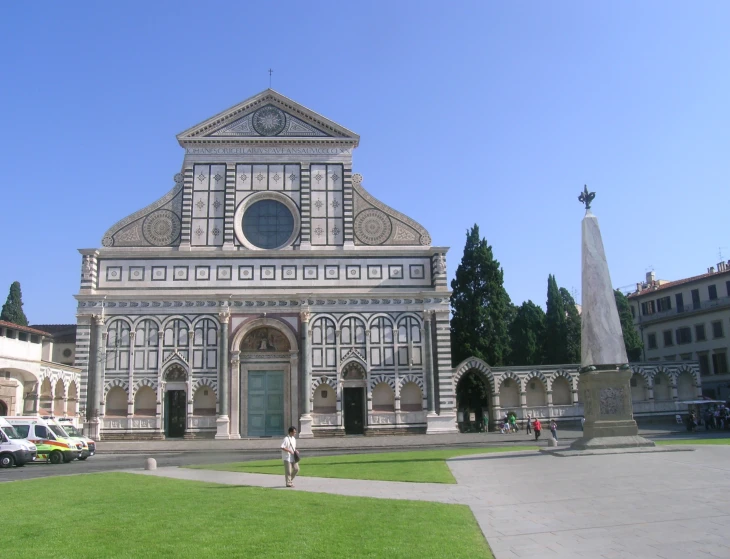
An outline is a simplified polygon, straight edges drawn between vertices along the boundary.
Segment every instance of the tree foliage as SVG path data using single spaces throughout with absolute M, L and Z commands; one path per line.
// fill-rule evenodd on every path
M 567 289 L 561 287 L 559 290 L 563 303 L 566 314 L 566 324 L 565 363 L 579 363 L 581 358 L 581 317 L 579 313 L 574 299 Z
M 545 331 L 545 313 L 541 307 L 529 300 L 518 307 L 510 326 L 510 336 L 511 344 L 510 365 L 537 365 L 543 363 L 543 354 Z
M 489 392 L 487 387 L 483 381 L 476 372 L 470 371 L 463 375 L 456 386 L 456 395 L 459 409 L 483 413 L 487 408 L 489 404 Z
M 492 248 L 485 239 L 480 238 L 477 224 L 468 233 L 463 257 L 451 285 L 453 292 L 451 300 L 452 310 L 451 331 L 453 360 L 456 364 L 471 356 L 479 357 L 492 366 L 505 365 L 509 352 L 508 320 L 511 314 L 511 301 L 503 285 L 503 272 L 498 261 L 494 259 Z
M 625 345 L 628 358 L 630 362 L 640 361 L 643 348 L 643 343 L 639 334 L 635 329 L 628 299 L 621 291 L 615 289 L 614 294 L 620 321 Z
M 14 281 L 10 287 L 9 294 L 0 314 L 0 319 L 9 322 L 22 326 L 28 326 L 28 321 L 23 311 L 23 306 L 20 282 Z
M 548 278 L 548 284 L 546 308 L 546 332 L 544 342 L 544 355 L 546 364 L 562 364 L 568 362 L 565 360 L 567 352 L 566 349 L 567 332 L 566 313 L 562 297 L 554 277 L 551 273 Z

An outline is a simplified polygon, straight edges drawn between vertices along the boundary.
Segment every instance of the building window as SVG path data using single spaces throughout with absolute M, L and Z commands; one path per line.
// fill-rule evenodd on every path
M 656 333 L 651 333 L 649 334 L 648 335 L 648 348 L 651 349 L 656 349 L 657 347 Z
M 285 245 L 290 238 L 294 230 L 294 220 L 292 214 L 284 204 L 276 200 L 266 199 L 254 203 L 246 209 L 243 218 L 243 233 L 250 243 L 261 249 L 274 249 Z
M 664 361 L 671 362 L 676 360 L 676 356 L 674 355 L 667 355 L 663 357 Z
M 713 337 L 714 338 L 720 338 L 724 337 L 723 326 L 721 321 L 716 321 L 712 323 Z
M 675 299 L 677 312 L 683 312 L 684 310 L 683 295 L 682 293 L 679 293 L 675 295 Z
M 632 318 L 636 318 L 636 311 L 634 306 L 632 305 L 631 304 L 630 308 L 632 316 Z M 730 287 L 729 288 L 730 290 Z
M 697 356 L 699 363 L 700 374 L 703 376 L 710 375 L 709 362 L 709 357 L 707 352 L 698 353 Z
M 638 385 L 636 378 L 632 377 L 630 380 L 630 386 L 633 387 L 637 387 L 637 383 Z
M 717 290 L 716 285 L 713 284 L 708 286 L 708 295 L 710 300 L 714 300 L 717 299 Z
M 726 281 L 726 288 L 727 296 L 730 297 L 730 280 Z
M 649 301 L 641 303 L 641 305 L 642 315 L 647 316 L 647 315 L 651 315 L 655 313 L 655 303 L 652 299 L 652 301 Z
M 691 292 L 693 309 L 699 309 L 701 305 L 700 304 L 699 290 L 694 288 Z
M 706 340 L 705 324 L 698 324 L 696 325 L 695 326 L 695 337 L 697 342 L 704 341 Z
M 723 352 L 716 352 L 712 354 L 712 362 L 714 374 L 718 375 L 722 374 L 726 374 L 728 372 L 727 357 L 726 352 L 722 351 Z
M 668 296 L 657 299 L 657 312 L 663 312 L 671 310 L 671 300 L 669 296 Z
M 680 354 L 680 360 L 684 361 L 688 361 L 692 360 L 692 354 L 690 353 L 686 353 L 684 354 Z
M 690 327 L 681 327 L 683 328 L 678 328 L 676 332 L 676 336 L 677 344 L 680 345 L 688 344 L 692 342 L 691 335 L 691 331 Z
M 664 343 L 664 347 L 674 346 L 673 345 L 673 339 L 672 332 L 671 330 L 667 330 L 663 332 Z

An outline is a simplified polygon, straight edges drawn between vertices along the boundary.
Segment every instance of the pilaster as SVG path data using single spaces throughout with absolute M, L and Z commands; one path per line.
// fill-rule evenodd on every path
M 312 425 L 313 418 L 311 414 L 312 410 L 312 367 L 310 341 L 311 337 L 310 326 L 311 313 L 308 310 L 300 312 L 301 330 L 301 353 L 303 361 L 303 368 L 304 378 L 302 384 L 303 408 L 303 413 L 300 419 L 300 438 L 313 438 Z
M 229 330 L 230 312 L 226 307 L 226 310 L 218 314 L 221 327 L 220 335 L 219 362 L 218 395 L 219 414 L 216 421 L 217 431 L 215 437 L 217 439 L 230 439 L 229 400 L 229 378 L 230 378 L 228 349 L 229 341 Z

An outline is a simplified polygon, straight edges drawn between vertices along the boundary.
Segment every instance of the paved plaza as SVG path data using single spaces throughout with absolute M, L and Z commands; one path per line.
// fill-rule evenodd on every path
M 730 557 L 730 446 L 696 446 L 693 451 L 662 452 L 563 457 L 530 452 L 464 456 L 448 461 L 458 485 L 426 484 L 298 477 L 295 490 L 380 498 L 434 501 L 470 506 L 497 559 L 541 559 L 554 557 L 568 559 L 673 558 L 692 559 Z M 226 484 L 282 488 L 283 476 L 171 468 L 135 473 Z

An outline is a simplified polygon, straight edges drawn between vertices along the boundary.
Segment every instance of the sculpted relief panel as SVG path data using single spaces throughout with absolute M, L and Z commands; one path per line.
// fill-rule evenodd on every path
M 247 335 L 242 342 L 240 350 L 243 352 L 259 352 L 263 351 L 278 352 L 290 351 L 290 345 L 286 337 L 274 328 L 263 327 L 254 330 Z

